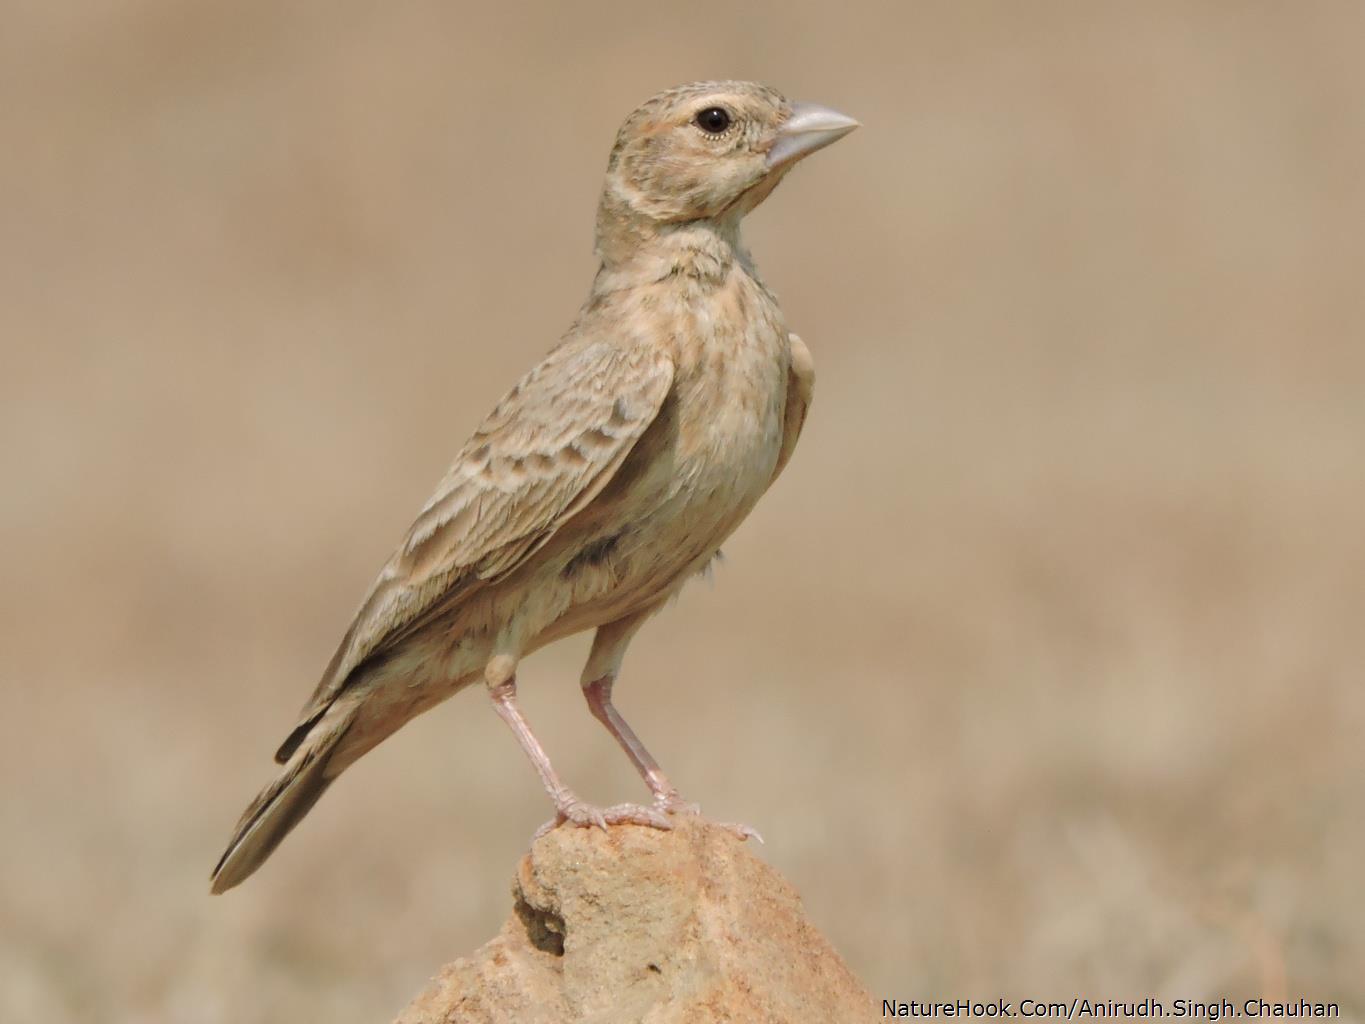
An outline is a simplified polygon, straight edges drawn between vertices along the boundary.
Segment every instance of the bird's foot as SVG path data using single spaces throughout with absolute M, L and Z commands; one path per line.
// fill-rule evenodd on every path
M 623 824 L 634 824 L 670 831 L 674 826 L 664 813 L 652 807 L 626 803 L 604 808 L 586 803 L 575 797 L 570 797 L 557 805 L 555 817 L 541 826 L 534 835 L 533 840 L 538 839 L 563 824 L 570 824 L 576 827 L 596 827 L 606 831 L 608 825 Z
M 664 814 L 702 817 L 701 807 L 697 803 L 684 800 L 676 791 L 666 791 L 657 794 L 653 803 L 654 809 Z M 763 845 L 764 841 L 758 831 L 747 825 L 737 823 L 711 822 L 713 824 L 734 834 L 742 841 L 753 838 Z
M 691 816 L 701 816 L 701 808 L 699 804 L 685 800 L 675 790 L 657 793 L 653 802 L 654 809 L 663 814 Z

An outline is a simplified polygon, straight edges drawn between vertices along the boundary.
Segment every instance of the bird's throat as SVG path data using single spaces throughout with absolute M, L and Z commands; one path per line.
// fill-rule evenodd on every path
M 598 289 L 615 290 L 673 280 L 692 286 L 718 287 L 726 281 L 737 262 L 748 269 L 749 258 L 741 243 L 737 222 L 700 220 L 683 223 L 656 225 L 637 234 L 629 251 L 599 247 L 602 264 L 597 283 Z

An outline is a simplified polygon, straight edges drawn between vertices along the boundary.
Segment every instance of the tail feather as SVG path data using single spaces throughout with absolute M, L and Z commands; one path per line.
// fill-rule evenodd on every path
M 294 754 L 281 773 L 263 790 L 246 810 L 239 821 L 232 839 L 212 874 L 212 893 L 222 893 L 244 881 L 265 861 L 285 837 L 311 809 L 333 781 L 334 776 L 327 773 L 328 763 L 351 722 L 349 717 L 329 728 L 327 723 L 321 723 Z
M 302 721 L 296 726 L 278 749 L 274 756 L 276 763 L 284 765 L 302 744 L 322 717 L 332 705 L 328 704 Z

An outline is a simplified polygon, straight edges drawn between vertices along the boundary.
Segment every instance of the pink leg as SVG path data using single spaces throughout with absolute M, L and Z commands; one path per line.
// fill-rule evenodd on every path
M 654 807 L 661 812 L 670 813 L 700 814 L 700 806 L 684 800 L 662 771 L 657 761 L 644 746 L 613 704 L 611 697 L 614 680 L 613 675 L 605 675 L 582 685 L 591 712 L 608 730 L 625 752 L 644 780 L 654 797 Z M 763 841 L 758 832 L 747 825 L 723 824 L 742 839 L 753 838 Z
M 581 801 L 559 778 L 546 753 L 520 710 L 516 697 L 515 675 L 489 689 L 494 708 L 511 730 L 541 779 L 556 808 L 556 817 L 536 832 L 536 838 L 565 821 L 580 826 L 596 826 L 605 830 L 608 824 L 632 823 L 670 830 L 673 826 L 662 813 L 654 809 L 625 804 L 607 808 L 599 808 Z
M 695 806 L 685 804 L 676 789 L 663 773 L 656 759 L 652 756 L 617 710 L 611 699 L 614 677 L 607 675 L 585 684 L 583 689 L 590 711 L 608 730 L 625 752 L 649 788 L 655 799 L 655 804 L 666 810 L 696 810 Z

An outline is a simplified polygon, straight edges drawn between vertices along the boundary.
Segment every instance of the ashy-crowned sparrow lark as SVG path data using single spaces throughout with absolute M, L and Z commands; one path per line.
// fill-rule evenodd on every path
M 597 215 L 596 250 L 601 262 L 587 301 L 561 342 L 500 401 L 463 448 L 372 587 L 296 725 L 275 756 L 283 769 L 245 811 L 211 879 L 214 893 L 228 890 L 254 872 L 343 770 L 416 715 L 480 680 L 539 774 L 556 807 L 554 824 L 599 825 L 626 821 L 663 828 L 687 805 L 613 705 L 612 687 L 631 637 L 691 577 L 702 571 L 790 460 L 811 400 L 814 368 L 807 348 L 788 327 L 740 239 L 740 224 L 798 160 L 851 132 L 858 122 L 824 107 L 790 102 L 775 90 L 748 82 L 702 82 L 656 95 L 627 118 L 615 140 Z M 587 628 L 597 630 L 581 683 L 590 709 L 618 741 L 655 796 L 652 806 L 624 805 L 601 809 L 585 804 L 561 781 L 517 705 L 515 672 L 523 655 Z

